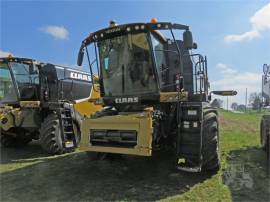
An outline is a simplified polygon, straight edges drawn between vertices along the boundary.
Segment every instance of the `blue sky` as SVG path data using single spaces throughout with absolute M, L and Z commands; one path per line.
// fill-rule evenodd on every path
M 74 1 L 13 1 L 1 0 L 1 9 L 0 28 L 1 32 L 0 39 L 0 56 L 9 53 L 19 56 L 34 58 L 39 60 L 62 64 L 75 65 L 77 54 L 81 42 L 89 33 L 101 28 L 108 26 L 109 20 L 114 19 L 119 23 L 138 22 L 148 22 L 153 16 L 160 21 L 170 21 L 190 25 L 194 39 L 198 44 L 198 52 L 208 56 L 209 77 L 212 82 L 211 90 L 233 88 L 239 91 L 239 95 L 229 100 L 244 103 L 244 88 L 248 88 L 249 92 L 260 91 L 262 66 L 265 63 L 270 63 L 270 11 L 270 1 L 249 0 L 241 1 Z

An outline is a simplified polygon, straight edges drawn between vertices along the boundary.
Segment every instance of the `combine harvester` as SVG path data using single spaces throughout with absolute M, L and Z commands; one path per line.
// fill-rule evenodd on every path
M 109 27 L 90 34 L 82 43 L 78 56 L 78 66 L 82 65 L 84 53 L 86 53 L 91 72 L 99 72 L 99 79 L 101 98 L 96 99 L 96 103 L 104 105 L 103 110 L 94 114 L 91 118 L 86 118 L 82 123 L 82 130 L 81 150 L 92 151 L 98 159 L 109 153 L 150 156 L 157 150 L 170 148 L 174 151 L 176 166 L 180 171 L 199 172 L 203 170 L 218 170 L 220 166 L 219 135 L 219 123 L 217 110 L 210 106 L 211 93 L 228 96 L 235 95 L 236 91 L 219 91 L 209 92 L 209 83 L 207 73 L 207 59 L 199 54 L 192 53 L 191 50 L 197 48 L 197 44 L 193 43 L 192 34 L 189 30 L 189 26 L 167 22 L 158 22 L 154 19 L 149 23 L 136 23 L 120 25 L 111 22 Z M 179 31 L 183 31 L 183 40 L 177 39 Z
M 267 109 L 268 111 L 268 113 L 262 116 L 261 123 L 260 132 L 260 136 L 261 144 L 263 148 L 267 153 L 268 160 L 270 164 L 270 116 L 269 109 Z M 264 73 L 262 77 L 262 88 L 263 106 L 266 107 L 270 107 L 270 65 L 264 64 L 263 67 L 263 73 Z
M 99 92 L 92 90 L 91 75 L 82 71 L 48 63 L 39 62 L 32 59 L 9 57 L 4 58 L 0 58 L 0 116 L 1 144 L 5 147 L 15 147 L 25 145 L 34 139 L 35 140 L 40 139 L 41 145 L 44 150 L 51 154 L 61 154 L 67 152 L 73 151 L 78 144 L 80 139 L 80 124 L 83 117 L 88 116 L 100 109 L 100 106 L 94 105 L 86 100 L 77 101 L 73 106 L 72 101 L 81 99 L 90 97 L 95 98 L 99 97 Z

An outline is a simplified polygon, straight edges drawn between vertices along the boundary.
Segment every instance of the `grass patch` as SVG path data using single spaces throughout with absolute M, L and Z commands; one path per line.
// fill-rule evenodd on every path
M 0 182 L 0 201 L 158 201 L 263 201 L 269 201 L 269 179 L 266 175 L 266 154 L 260 149 L 259 138 L 259 127 L 262 113 L 236 113 L 224 111 L 220 111 L 220 137 L 222 164 L 222 168 L 217 174 L 213 175 L 206 173 L 191 173 L 177 172 L 174 167 L 174 157 L 167 154 L 150 158 L 126 156 L 119 160 L 90 161 L 85 152 L 78 152 L 57 156 L 46 156 L 38 144 L 31 144 L 27 147 L 19 149 L 1 149 Z M 233 177 L 233 181 L 225 181 L 226 177 Z M 235 172 L 231 168 L 235 165 L 239 166 Z M 242 168 L 245 175 L 241 172 Z

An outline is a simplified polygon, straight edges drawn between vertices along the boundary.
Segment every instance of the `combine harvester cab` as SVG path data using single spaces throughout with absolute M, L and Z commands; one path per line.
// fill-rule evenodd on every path
M 173 24 L 169 22 L 158 22 L 154 20 L 150 23 L 137 23 L 118 25 L 112 21 L 110 27 L 91 33 L 82 43 L 78 56 L 78 66 L 82 64 L 85 52 L 87 55 L 88 63 L 92 64 L 97 60 L 96 65 L 90 65 L 90 72 L 94 71 L 94 66 L 99 74 L 99 80 L 101 97 L 95 101 L 104 105 L 103 110 L 86 119 L 82 123 L 82 137 L 81 146 L 82 150 L 105 154 L 106 153 L 126 154 L 146 156 L 151 156 L 157 150 L 169 147 L 175 151 L 175 160 L 177 169 L 192 172 L 199 172 L 203 170 L 216 170 L 220 167 L 219 146 L 219 127 L 217 110 L 209 105 L 210 96 L 207 72 L 207 59 L 199 54 L 194 54 L 190 51 L 197 48 L 197 44 L 193 42 L 192 35 L 187 25 Z M 235 91 L 216 91 L 212 93 L 222 95 L 234 95 Z M 175 30 L 183 31 L 183 39 L 178 39 Z M 90 61 L 90 53 L 94 53 L 96 58 Z M 93 52 L 88 50 L 93 47 Z
M 89 116 L 96 110 L 101 109 L 97 106 L 93 106 L 86 100 L 80 100 L 83 98 L 90 98 L 94 93 L 92 89 L 91 77 L 88 73 L 65 67 L 48 63 L 39 62 L 32 59 L 9 57 L 5 58 L 0 58 L 0 116 L 1 144 L 5 147 L 11 147 L 22 146 L 33 140 L 39 139 L 42 147 L 45 151 L 51 154 L 59 154 L 72 151 L 78 145 L 80 138 L 80 127 L 81 119 L 85 116 Z

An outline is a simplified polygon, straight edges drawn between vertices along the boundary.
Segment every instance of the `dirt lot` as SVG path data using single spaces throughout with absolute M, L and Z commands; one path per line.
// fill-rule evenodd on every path
M 266 157 L 264 153 L 258 146 L 257 139 L 254 144 L 248 144 L 241 147 L 233 145 L 235 139 L 229 135 L 231 128 L 226 128 L 226 122 L 221 136 L 227 137 L 222 139 L 222 143 L 224 147 L 222 154 L 223 164 L 223 169 L 217 174 L 205 174 L 207 173 L 194 174 L 178 172 L 174 169 L 173 159 L 173 154 L 167 153 L 161 153 L 151 158 L 125 156 L 118 159 L 98 161 L 91 161 L 86 153 L 78 151 L 74 153 L 58 156 L 49 156 L 45 155 L 39 146 L 38 142 L 34 142 L 24 148 L 16 149 L 11 149 L 1 148 L 1 163 L 0 167 L 1 177 L 1 201 L 116 201 L 149 201 L 164 200 L 177 201 L 181 200 L 190 201 L 250 201 L 254 200 L 259 201 L 269 201 L 270 197 L 270 182 L 267 176 Z

